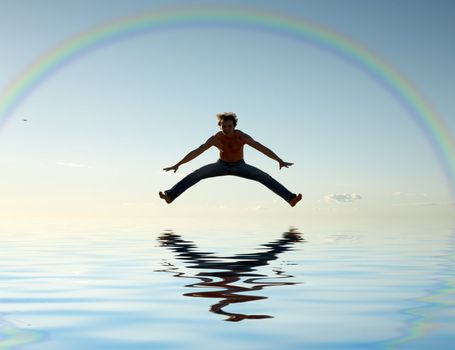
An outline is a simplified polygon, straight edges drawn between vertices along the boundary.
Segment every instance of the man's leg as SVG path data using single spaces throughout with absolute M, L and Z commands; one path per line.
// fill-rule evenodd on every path
M 230 174 L 259 182 L 281 197 L 292 206 L 296 206 L 297 202 L 301 200 L 302 196 L 301 193 L 297 195 L 291 192 L 285 187 L 280 183 L 268 174 L 261 170 L 255 167 L 242 162 L 237 166 L 235 166 Z
M 170 189 L 166 191 L 159 193 L 160 197 L 165 200 L 169 204 L 176 198 L 189 188 L 194 185 L 198 182 L 206 178 L 214 177 L 218 176 L 227 175 L 225 167 L 222 163 L 218 161 L 218 162 L 206 165 L 196 170 L 185 177 Z

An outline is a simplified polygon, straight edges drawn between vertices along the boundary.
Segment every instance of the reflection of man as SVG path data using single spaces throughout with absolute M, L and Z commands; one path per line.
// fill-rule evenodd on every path
M 237 116 L 233 113 L 223 113 L 217 115 L 218 121 L 221 131 L 211 137 L 203 144 L 189 153 L 180 161 L 174 165 L 163 169 L 163 170 L 168 171 L 172 170 L 176 172 L 180 165 L 190 161 L 198 156 L 211 147 L 214 146 L 219 149 L 220 158 L 217 162 L 202 167 L 187 176 L 169 190 L 159 193 L 160 197 L 165 200 L 168 204 L 189 188 L 201 180 L 206 178 L 227 175 L 232 175 L 241 177 L 260 182 L 285 200 L 293 207 L 301 200 L 302 195 L 292 193 L 281 184 L 266 173 L 259 169 L 245 163 L 243 156 L 243 146 L 247 144 L 279 163 L 279 168 L 285 167 L 286 168 L 294 164 L 284 161 L 268 148 L 256 141 L 250 136 L 235 128 L 237 123 Z
M 241 254 L 230 257 L 217 257 L 209 252 L 198 252 L 196 246 L 193 242 L 185 240 L 172 232 L 163 234 L 159 239 L 162 245 L 168 247 L 178 254 L 177 258 L 191 264 L 187 268 L 197 269 L 198 273 L 194 275 L 187 275 L 179 272 L 173 276 L 184 278 L 195 278 L 200 281 L 185 286 L 201 289 L 211 288 L 212 290 L 200 291 L 182 294 L 186 296 L 220 299 L 209 308 L 211 312 L 227 316 L 227 321 L 240 321 L 246 319 L 260 319 L 273 317 L 268 315 L 251 315 L 227 312 L 223 309 L 230 304 L 247 302 L 257 300 L 266 299 L 265 296 L 246 294 L 244 292 L 258 291 L 270 286 L 293 285 L 297 282 L 290 282 L 276 281 L 280 279 L 286 279 L 292 277 L 284 274 L 280 271 L 275 271 L 275 275 L 271 276 L 257 273 L 257 267 L 269 265 L 270 261 L 276 260 L 278 254 L 291 249 L 292 244 L 303 241 L 302 235 L 292 228 L 289 232 L 284 233 L 282 238 L 275 241 L 261 246 L 264 251 L 248 254 Z M 164 271 L 174 272 L 176 268 L 172 266 Z

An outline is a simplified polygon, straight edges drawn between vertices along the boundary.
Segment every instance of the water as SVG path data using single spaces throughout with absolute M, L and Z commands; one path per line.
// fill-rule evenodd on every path
M 2 253 L 0 259 L 0 349 L 315 349 L 449 349 L 455 340 L 453 235 L 451 229 L 440 225 L 367 225 L 362 227 L 317 225 L 296 227 L 281 225 L 213 227 L 209 225 L 173 228 L 152 224 L 108 228 L 88 224 L 41 230 L 33 228 L 20 232 L 2 228 L 0 234 Z

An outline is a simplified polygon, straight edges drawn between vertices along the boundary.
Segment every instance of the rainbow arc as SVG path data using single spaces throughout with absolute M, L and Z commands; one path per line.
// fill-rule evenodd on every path
M 178 7 L 156 10 L 114 20 L 89 29 L 72 37 L 45 53 L 22 71 L 18 76 L 9 83 L 0 95 L 0 129 L 14 114 L 14 110 L 54 72 L 75 60 L 82 54 L 102 47 L 111 42 L 115 42 L 145 32 L 150 33 L 170 28 L 194 26 L 219 26 L 263 31 L 271 34 L 289 36 L 335 53 L 363 71 L 382 86 L 403 106 L 427 140 L 444 173 L 453 196 L 455 197 L 455 143 L 444 121 L 412 83 L 393 67 L 367 48 L 344 35 L 313 22 L 276 13 L 242 7 L 192 6 L 190 7 Z

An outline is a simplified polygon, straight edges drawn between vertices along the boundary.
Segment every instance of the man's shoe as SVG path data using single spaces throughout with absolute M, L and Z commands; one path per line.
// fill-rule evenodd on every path
M 164 192 L 159 192 L 159 194 L 160 198 L 165 200 L 167 204 L 169 204 L 174 200 L 172 199 L 168 196 L 166 192 L 162 193 Z
M 299 195 L 294 195 L 289 201 L 288 203 L 293 207 L 302 199 L 302 194 L 297 194 Z

